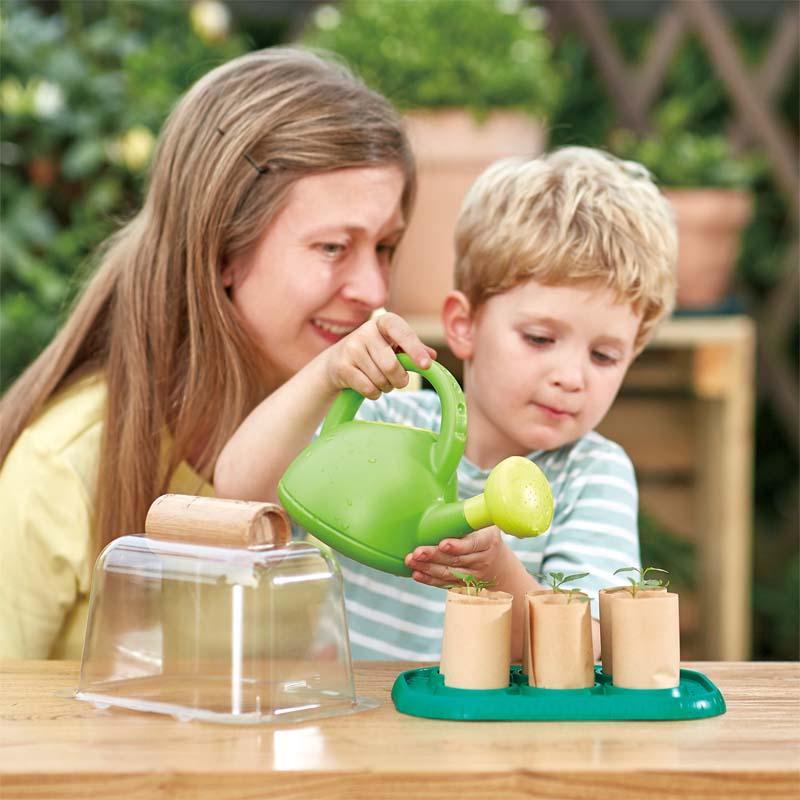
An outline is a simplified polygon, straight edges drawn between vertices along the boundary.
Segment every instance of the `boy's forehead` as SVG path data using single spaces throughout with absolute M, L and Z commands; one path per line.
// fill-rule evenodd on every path
M 612 288 L 600 282 L 594 281 L 576 281 L 565 283 L 544 283 L 533 278 L 529 278 L 503 293 L 496 295 L 500 298 L 506 297 L 509 304 L 521 310 L 529 309 L 538 313 L 542 307 L 571 309 L 578 305 L 596 305 L 601 307 L 625 309 L 634 312 L 634 302 L 622 297 Z
M 619 298 L 613 290 L 597 283 L 585 284 L 545 285 L 532 278 L 514 288 L 490 298 L 486 303 L 495 305 L 496 311 L 513 323 L 535 323 L 568 326 L 579 324 L 583 327 L 607 328 L 609 333 L 621 338 L 635 337 L 642 317 L 632 302 Z

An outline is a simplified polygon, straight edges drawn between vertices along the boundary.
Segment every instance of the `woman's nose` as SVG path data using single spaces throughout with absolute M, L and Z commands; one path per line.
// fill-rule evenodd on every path
M 362 305 L 372 309 L 378 308 L 385 305 L 388 295 L 388 280 L 386 272 L 383 268 L 377 255 L 373 253 L 359 258 L 348 272 L 345 283 L 342 289 L 342 295 L 348 300 Z

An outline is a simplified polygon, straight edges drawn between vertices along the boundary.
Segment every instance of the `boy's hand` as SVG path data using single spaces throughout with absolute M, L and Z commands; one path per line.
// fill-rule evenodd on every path
M 519 560 L 503 541 L 500 531 L 495 525 L 468 534 L 460 538 L 450 538 L 442 540 L 437 546 L 420 546 L 406 556 L 405 563 L 412 571 L 412 578 L 418 582 L 440 587 L 447 587 L 459 582 L 451 570 L 468 573 L 483 581 L 495 581 L 498 586 L 504 585 L 511 565 L 510 559 Z
M 406 353 L 419 368 L 428 369 L 437 352 L 424 344 L 402 317 L 392 313 L 386 313 L 368 321 L 325 352 L 327 376 L 332 390 L 351 388 L 368 398 L 374 400 L 380 397 L 381 393 L 405 387 L 409 380 L 407 372 L 397 359 L 396 351 L 400 350 Z

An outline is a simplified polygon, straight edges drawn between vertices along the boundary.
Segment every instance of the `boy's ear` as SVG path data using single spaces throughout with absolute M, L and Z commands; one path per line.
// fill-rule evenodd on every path
M 443 324 L 445 337 L 449 348 L 456 357 L 464 361 L 471 359 L 474 347 L 473 343 L 474 333 L 474 318 L 470 302 L 462 292 L 454 290 L 448 293 L 444 302 L 441 316 Z

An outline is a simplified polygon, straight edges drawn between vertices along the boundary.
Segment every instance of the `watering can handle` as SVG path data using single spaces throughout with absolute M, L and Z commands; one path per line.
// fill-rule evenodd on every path
M 467 420 L 465 402 L 461 388 L 451 373 L 438 363 L 434 361 L 428 369 L 419 369 L 407 355 L 400 353 L 398 359 L 405 369 L 418 373 L 431 383 L 439 396 L 442 408 L 441 428 L 432 452 L 432 466 L 434 474 L 440 479 L 445 480 L 455 472 L 463 454 L 466 440 Z M 324 420 L 320 435 L 331 434 L 340 424 L 353 420 L 365 398 L 353 389 L 345 389 L 340 392 Z

